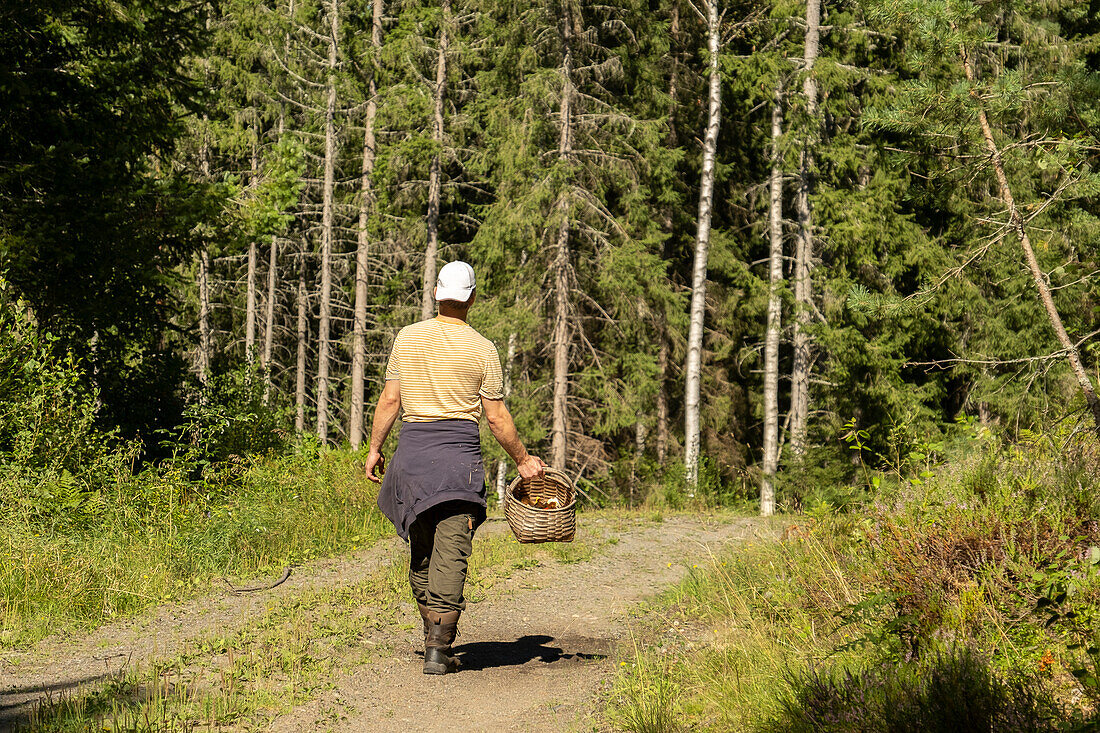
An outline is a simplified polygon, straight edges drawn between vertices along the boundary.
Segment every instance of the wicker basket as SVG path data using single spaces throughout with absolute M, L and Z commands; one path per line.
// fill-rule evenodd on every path
M 576 529 L 576 491 L 567 475 L 555 469 L 545 468 L 545 478 L 531 480 L 525 484 L 518 477 L 511 482 L 506 491 L 504 509 L 511 530 L 520 543 L 573 542 Z M 545 499 L 556 498 L 560 504 L 559 508 L 537 508 L 524 503 L 522 499 L 530 496 Z

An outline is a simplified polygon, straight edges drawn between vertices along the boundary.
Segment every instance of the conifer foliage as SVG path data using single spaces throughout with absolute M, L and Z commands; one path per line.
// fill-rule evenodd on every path
M 760 497 L 762 513 L 800 506 L 817 476 L 844 476 L 853 468 L 849 437 L 860 430 L 863 457 L 899 450 L 906 434 L 933 436 L 961 417 L 1023 428 L 1054 415 L 1100 427 L 1097 246 L 1100 20 L 1089 5 L 835 0 L 613 0 L 503 0 L 182 0 L 176 2 L 51 0 L 3 6 L 0 15 L 0 280 L 33 328 L 87 371 L 104 427 L 146 437 L 178 423 L 185 405 L 219 374 L 246 367 L 262 374 L 266 404 L 292 408 L 297 431 L 360 446 L 396 330 L 432 312 L 431 292 L 439 263 L 468 259 L 480 277 L 472 324 L 500 347 L 512 409 L 527 441 L 550 462 L 611 495 L 633 496 L 642 476 L 683 477 L 686 494 L 729 491 Z

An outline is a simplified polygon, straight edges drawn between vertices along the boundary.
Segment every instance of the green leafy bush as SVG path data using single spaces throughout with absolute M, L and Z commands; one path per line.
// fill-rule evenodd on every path
M 977 637 L 993 619 L 1009 620 L 1035 607 L 1042 597 L 1050 595 L 1051 582 L 1073 571 L 1073 592 L 1078 602 L 1100 600 L 1100 582 L 1077 565 L 1100 541 L 1100 450 L 1091 436 L 1076 436 L 1069 444 L 1054 446 L 1049 439 L 1034 439 L 1021 443 L 993 440 L 975 446 L 976 450 L 956 468 L 944 470 L 930 481 L 904 483 L 884 493 L 872 513 L 873 522 L 866 536 L 875 563 L 872 569 L 876 582 L 895 596 L 898 615 L 911 620 L 907 630 L 913 644 L 939 636 Z
M 97 424 L 98 396 L 84 371 L 70 354 L 57 354 L 57 339 L 38 330 L 17 304 L 3 299 L 4 282 L 0 278 L 0 496 L 3 513 L 20 515 L 28 520 L 82 520 L 102 510 L 103 490 L 128 470 L 138 452 L 138 445 L 122 443 L 114 431 L 105 431 Z
M 258 368 L 244 366 L 212 376 L 208 384 L 184 411 L 184 423 L 168 433 L 161 447 L 172 452 L 172 458 L 165 464 L 202 482 L 207 491 L 231 483 L 241 475 L 242 468 L 249 458 L 280 453 L 288 448 L 292 439 L 286 428 L 290 421 L 287 408 L 270 405 L 265 396 L 265 383 L 262 372 Z
M 995 674 L 981 654 L 965 646 L 940 653 L 924 664 L 879 665 L 856 673 L 834 673 L 812 670 L 792 680 L 792 692 L 783 702 L 781 713 L 761 730 L 770 733 L 954 733 L 958 731 L 1011 731 L 1015 733 L 1035 733 L 1063 730 L 1061 723 L 1068 715 L 1055 701 L 1049 690 L 1035 678 L 1002 679 Z

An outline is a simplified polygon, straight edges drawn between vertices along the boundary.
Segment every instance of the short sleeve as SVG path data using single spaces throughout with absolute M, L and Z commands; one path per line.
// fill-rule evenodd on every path
M 484 398 L 492 400 L 500 400 L 504 399 L 503 390 L 503 382 L 502 371 L 499 356 L 495 348 L 490 343 L 486 350 L 485 362 L 479 395 Z
M 392 347 L 385 374 L 385 380 L 400 380 L 401 366 L 401 354 L 403 351 L 403 340 L 400 332 L 395 339 Z

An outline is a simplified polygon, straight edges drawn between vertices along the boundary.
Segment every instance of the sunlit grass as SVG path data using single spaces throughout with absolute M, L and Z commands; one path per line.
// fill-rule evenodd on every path
M 686 578 L 642 614 L 634 651 L 624 658 L 608 699 L 608 718 L 618 729 L 650 733 L 684 730 L 750 730 L 776 712 L 777 701 L 789 686 L 786 671 L 824 659 L 837 645 L 838 635 L 858 633 L 857 628 L 838 630 L 833 614 L 859 596 L 837 564 L 838 558 L 813 538 L 786 541 L 756 540 L 730 548 L 690 567 Z M 845 654 L 830 661 L 843 663 Z
M 149 502 L 148 512 L 132 506 L 108 507 L 96 521 L 78 529 L 10 522 L 0 523 L 0 645 L 9 647 L 28 644 L 52 632 L 95 626 L 118 617 L 132 615 L 152 605 L 209 590 L 211 582 L 224 575 L 243 577 L 275 572 L 285 566 L 367 545 L 393 531 L 375 507 L 376 490 L 362 478 L 359 458 L 352 453 L 333 453 L 320 460 L 288 459 L 260 461 L 246 470 L 238 488 L 218 499 L 198 500 L 165 509 L 165 502 Z M 143 486 L 144 491 L 181 492 L 180 486 Z

